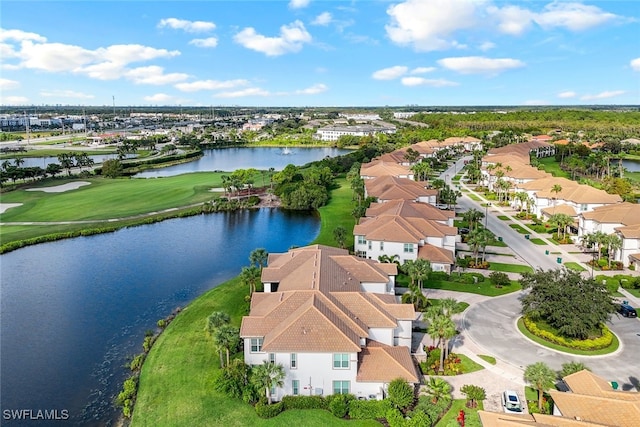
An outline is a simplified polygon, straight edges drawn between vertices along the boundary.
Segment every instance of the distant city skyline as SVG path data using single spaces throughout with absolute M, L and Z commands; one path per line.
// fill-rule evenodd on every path
M 333 1 L 296 0 L 238 1 L 3 1 L 0 28 L 0 105 L 175 106 L 222 106 L 321 107 L 402 105 L 441 106 L 534 105 L 640 105 L 640 1 L 407 0 Z

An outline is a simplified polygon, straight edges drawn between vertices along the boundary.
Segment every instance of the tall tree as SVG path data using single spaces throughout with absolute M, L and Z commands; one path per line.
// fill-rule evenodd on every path
M 550 191 L 555 194 L 554 201 L 553 215 L 554 213 L 555 215 L 555 208 L 557 204 L 557 197 L 560 192 L 562 192 L 563 189 L 561 185 L 559 184 L 554 184 L 551 189 Z
M 335 228 L 334 227 L 333 234 L 335 240 L 338 244 L 340 248 L 344 249 L 347 235 L 347 232 L 345 228 L 341 226 L 339 226 Z
M 236 351 L 240 343 L 239 328 L 226 324 L 215 329 L 212 336 L 214 342 L 219 349 L 224 349 L 226 353 L 226 366 L 228 366 L 230 362 L 230 353 Z
M 556 373 L 547 365 L 543 362 L 538 362 L 527 366 L 524 373 L 524 379 L 532 385 L 538 392 L 538 408 L 541 413 L 543 410 L 542 403 L 544 390 L 545 391 L 553 387 L 556 379 Z
M 262 388 L 265 392 L 268 404 L 272 404 L 271 387 L 281 387 L 284 385 L 285 371 L 281 364 L 275 364 L 265 360 L 262 365 L 255 366 L 252 370 L 251 380 L 257 387 Z
M 256 266 L 260 268 L 260 269 L 264 268 L 267 264 L 268 256 L 268 252 L 263 248 L 256 248 L 249 254 L 249 259 L 251 266 Z
M 260 282 L 261 274 L 260 268 L 256 266 L 251 266 L 249 267 L 242 267 L 240 275 L 241 280 L 244 284 L 249 286 L 250 295 L 256 291 L 257 285 Z
M 436 404 L 439 400 L 450 400 L 451 398 L 450 394 L 452 387 L 448 382 L 441 378 L 434 377 L 430 377 L 429 381 L 426 385 L 426 394 L 432 399 L 432 403 Z

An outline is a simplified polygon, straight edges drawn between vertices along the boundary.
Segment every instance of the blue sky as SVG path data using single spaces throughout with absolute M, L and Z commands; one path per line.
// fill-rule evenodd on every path
M 62 1 L 2 1 L 0 8 L 0 105 L 111 105 L 115 105 L 252 106 L 283 106 L 528 105 L 640 104 L 640 0 L 575 1 L 481 0 L 331 1 L 297 0 L 277 1 Z

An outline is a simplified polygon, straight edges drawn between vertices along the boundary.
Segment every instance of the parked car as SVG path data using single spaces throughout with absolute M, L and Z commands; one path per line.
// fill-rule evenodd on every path
M 508 413 L 512 413 L 516 412 L 519 413 L 523 411 L 522 406 L 519 398 L 516 392 L 512 390 L 505 390 L 502 395 L 502 401 L 504 412 Z
M 458 228 L 458 231 L 460 235 L 469 234 L 470 230 L 467 228 L 461 227 L 463 228 Z
M 450 207 L 446 204 L 435 204 L 434 206 L 439 209 L 444 210 L 448 210 L 449 208 Z
M 632 318 L 636 318 L 637 316 L 637 312 L 634 308 L 629 305 L 625 303 L 618 305 L 618 313 L 619 313 L 625 317 Z

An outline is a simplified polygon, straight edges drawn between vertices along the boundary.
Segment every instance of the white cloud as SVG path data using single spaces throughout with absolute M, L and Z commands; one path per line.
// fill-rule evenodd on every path
M 316 84 L 309 87 L 305 89 L 295 91 L 295 94 L 306 95 L 311 95 L 318 94 L 324 92 L 328 90 L 328 87 L 324 84 L 319 83 L 321 84 Z
M 573 98 L 577 96 L 576 92 L 572 91 L 565 91 L 558 93 L 556 97 L 564 99 L 569 98 Z
M 593 95 L 586 95 L 581 97 L 580 99 L 583 100 L 594 100 L 605 99 L 614 97 L 619 96 L 625 93 L 625 91 L 621 90 L 617 90 L 615 91 L 604 91 L 600 93 Z
M 407 73 L 409 67 L 403 66 L 395 66 L 387 68 L 376 71 L 372 74 L 372 78 L 378 80 L 392 80 L 398 78 Z
M 483 42 L 479 47 L 480 50 L 483 51 L 487 51 L 496 47 L 495 43 L 491 42 Z
M 214 37 L 208 37 L 210 38 L 200 39 L 194 39 L 190 41 L 189 42 L 190 45 L 193 45 L 197 47 L 206 48 L 212 48 L 216 47 L 218 43 L 218 39 Z
M 310 3 L 310 0 L 291 0 L 289 3 L 289 7 L 292 9 L 298 9 L 307 7 Z
M 502 8 L 491 6 L 486 9 L 489 14 L 496 17 L 499 22 L 497 26 L 500 32 L 512 35 L 519 35 L 523 33 L 531 27 L 534 16 L 533 12 L 527 9 L 522 8 L 518 6 L 509 5 Z
M 572 2 L 570 3 L 555 1 L 545 6 L 542 12 L 535 15 L 535 22 L 543 27 L 564 27 L 572 31 L 579 31 L 588 29 L 619 18 L 617 15 L 606 12 L 595 6 Z
M 141 84 L 160 85 L 171 84 L 185 80 L 190 76 L 184 73 L 174 73 L 164 74 L 164 69 L 159 66 L 148 66 L 146 67 L 140 67 L 129 70 L 125 73 L 125 77 L 132 80 L 135 84 Z
M 57 43 L 34 43 L 31 41 L 26 41 L 22 43 L 18 56 L 20 59 L 19 68 L 25 68 L 42 70 L 52 72 L 72 71 L 86 65 L 98 60 L 96 52 L 85 49 L 79 46 Z
M 453 47 L 463 47 L 453 37 L 454 33 L 459 30 L 473 27 L 476 22 L 475 13 L 478 2 L 473 0 L 433 0 L 428 2 L 423 0 L 405 0 L 407 1 L 388 7 L 387 12 L 391 19 L 391 23 L 385 26 L 388 37 L 394 42 L 401 45 L 409 45 L 418 51 L 430 51 L 446 49 Z
M 0 90 L 12 90 L 20 88 L 20 84 L 18 81 L 2 78 L 0 78 Z
M 46 37 L 40 35 L 35 33 L 27 32 L 20 30 L 8 30 L 0 28 L 0 42 L 10 40 L 20 42 L 28 40 L 35 41 L 41 43 L 43 43 L 47 41 Z
M 484 74 L 495 75 L 507 70 L 523 67 L 525 63 L 517 59 L 505 58 L 490 58 L 474 56 L 468 57 L 456 57 L 446 58 L 436 61 L 442 66 L 446 68 L 462 74 Z
M 220 81 L 214 80 L 204 80 L 186 83 L 179 83 L 174 86 L 179 90 L 185 92 L 193 92 L 205 90 L 215 90 L 230 89 L 241 86 L 245 86 L 249 84 L 248 80 L 240 79 L 233 80 Z
M 571 31 L 581 31 L 621 18 L 614 14 L 606 12 L 597 7 L 575 2 L 565 2 L 553 1 L 545 6 L 542 11 L 538 13 L 522 7 L 510 5 L 502 8 L 491 6 L 487 8 L 487 12 L 498 19 L 498 27 L 501 32 L 513 35 L 521 35 L 535 23 L 543 28 L 565 28 Z
M 234 41 L 246 48 L 254 50 L 263 53 L 268 56 L 277 56 L 291 52 L 297 52 L 301 50 L 304 43 L 308 43 L 313 39 L 307 31 L 301 21 L 297 20 L 288 25 L 284 25 L 280 27 L 280 35 L 277 37 L 267 37 L 257 33 L 254 28 L 250 27 L 244 29 L 234 36 Z
M 635 71 L 640 71 L 640 57 L 632 60 L 631 60 L 630 64 L 631 68 Z
M 412 69 L 410 72 L 410 74 L 423 74 L 432 72 L 436 70 L 436 68 L 434 67 L 419 67 Z
M 459 85 L 459 83 L 443 79 L 428 79 L 420 77 L 410 76 L 401 78 L 401 83 L 405 86 L 413 87 L 416 86 L 446 87 L 457 86 Z
M 0 104 L 5 105 L 23 105 L 28 104 L 30 103 L 28 98 L 23 96 L 8 96 L 0 99 Z
M 332 21 L 332 17 L 331 13 L 327 12 L 323 12 L 314 19 L 311 23 L 314 25 L 326 26 L 329 25 Z
M 158 93 L 148 96 L 142 97 L 145 101 L 156 104 L 169 105 L 175 105 L 188 104 L 192 102 L 190 100 L 177 97 L 163 93 Z
M 272 95 L 271 93 L 263 89 L 259 88 L 248 88 L 243 90 L 228 92 L 221 92 L 213 95 L 214 97 L 219 98 L 235 98 L 251 96 L 261 96 L 263 97 Z
M 158 28 L 170 27 L 169 28 L 182 30 L 189 33 L 206 32 L 214 30 L 216 26 L 213 22 L 197 21 L 191 21 L 174 18 L 167 18 L 161 20 L 158 24 Z
M 86 94 L 82 92 L 79 92 L 71 90 L 54 90 L 50 91 L 48 90 L 44 90 L 40 92 L 40 96 L 47 97 L 63 98 L 84 99 L 92 99 L 96 97 L 90 94 Z

